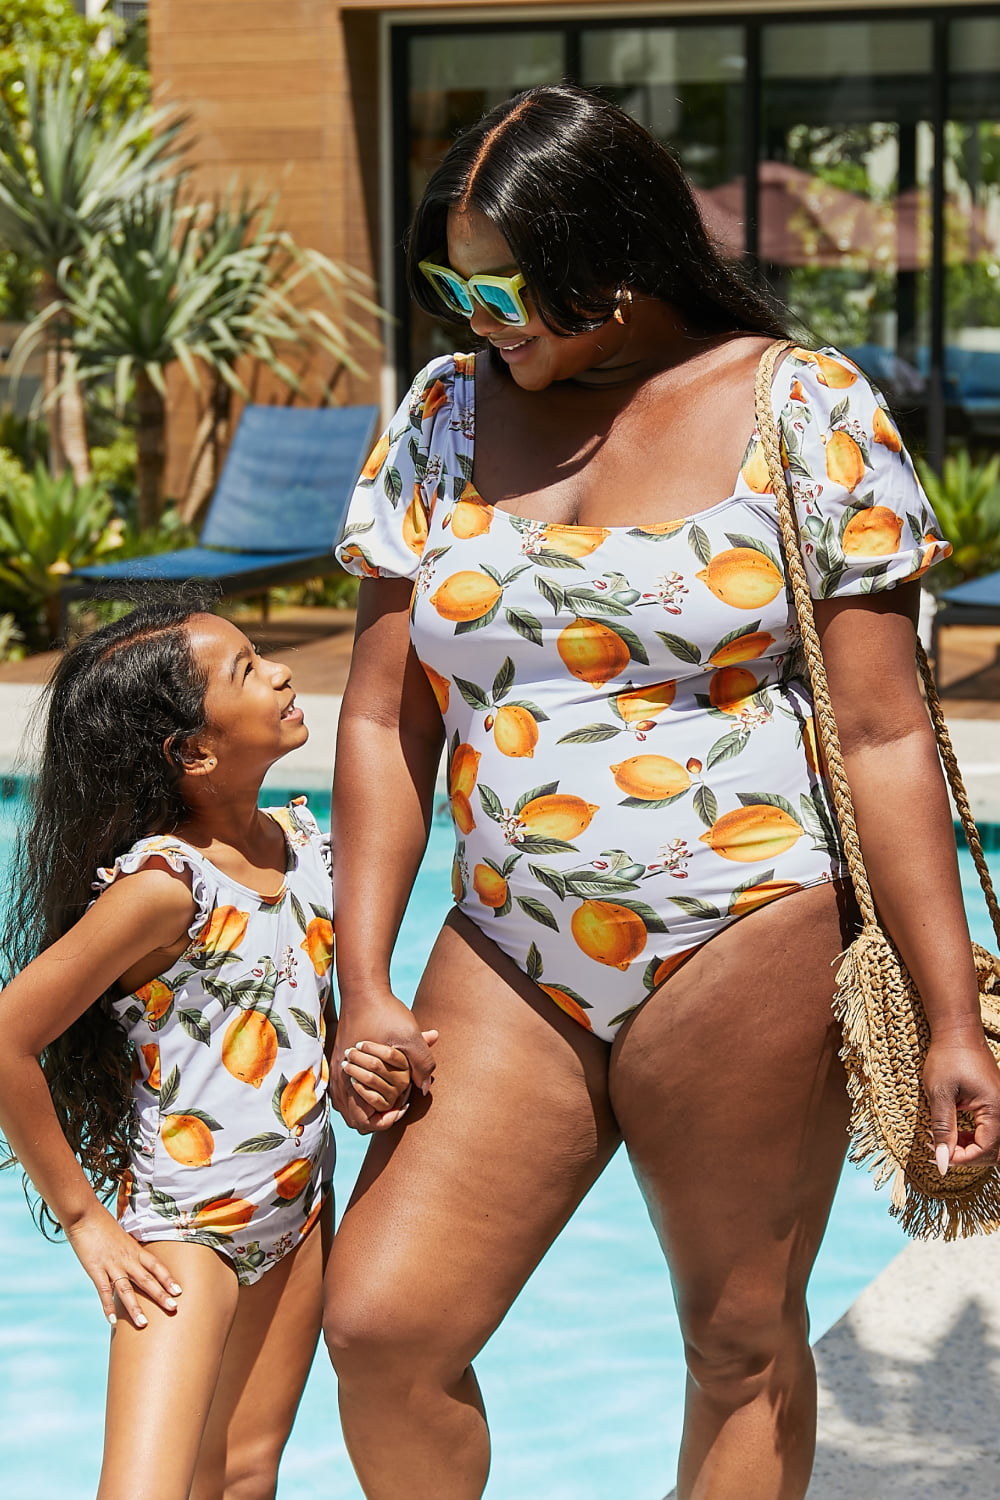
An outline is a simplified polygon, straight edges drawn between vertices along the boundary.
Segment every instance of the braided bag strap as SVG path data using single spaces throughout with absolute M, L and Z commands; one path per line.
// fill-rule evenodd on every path
M 796 346 L 789 340 L 780 340 L 770 345 L 760 359 L 755 382 L 755 401 L 757 425 L 777 505 L 778 520 L 790 584 L 813 693 L 815 717 L 846 860 L 864 925 L 878 926 L 878 919 L 861 849 L 847 777 L 802 553 L 793 499 L 782 458 L 781 446 L 773 414 L 771 390 L 775 364 L 783 352 Z M 1000 909 L 925 650 L 917 640 L 916 658 L 946 775 L 976 868 L 995 932 L 1000 944 Z

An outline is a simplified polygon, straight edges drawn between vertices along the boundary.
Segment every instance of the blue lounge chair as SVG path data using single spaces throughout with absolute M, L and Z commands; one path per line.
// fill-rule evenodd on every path
M 1000 625 L 1000 570 L 960 584 L 939 595 L 938 608 L 933 620 L 932 658 L 937 673 L 939 656 L 938 634 L 941 627 L 951 625 Z
M 193 579 L 211 581 L 226 595 L 266 594 L 269 587 L 319 576 L 337 570 L 332 548 L 339 537 L 353 485 L 367 455 L 377 415 L 374 405 L 315 409 L 252 405 L 245 408 L 196 546 L 176 551 L 80 568 L 67 576 L 61 591 L 61 636 L 65 640 L 68 606 L 74 600 L 91 597 L 124 597 L 144 582 L 170 583 Z

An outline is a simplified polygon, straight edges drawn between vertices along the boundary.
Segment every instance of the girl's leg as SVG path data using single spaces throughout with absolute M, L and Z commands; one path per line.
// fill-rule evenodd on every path
M 404 1128 L 375 1138 L 335 1241 L 327 1273 L 326 1337 L 339 1378 L 341 1412 L 346 1442 L 368 1500 L 476 1500 L 485 1485 L 489 1463 L 488 1433 L 471 1361 L 501 1320 L 530 1273 L 613 1154 L 619 1137 L 606 1100 L 607 1047 L 560 1013 L 469 921 L 454 913 L 438 940 L 413 1007 L 422 1027 L 439 1029 L 433 1096 L 413 1102 Z
M 669 1262 L 688 1359 L 687 1405 L 677 1488 L 679 1500 L 802 1500 L 809 1482 L 815 1435 L 815 1383 L 805 1303 L 806 1283 L 823 1233 L 846 1147 L 847 1102 L 838 1053 L 839 1031 L 829 1010 L 834 987 L 832 962 L 848 940 L 834 886 L 800 892 L 748 916 L 712 940 L 650 1000 L 616 1041 L 611 1064 L 611 1096 L 636 1172 Z
M 214 1250 L 202 1245 L 178 1242 L 158 1242 L 156 1252 L 184 1289 L 173 1316 L 143 1298 L 148 1325 L 138 1330 L 121 1314 L 111 1338 L 104 1458 L 97 1500 L 187 1500 L 228 1336 L 237 1308 L 238 1283 L 235 1273 Z
M 332 1197 L 322 1217 L 299 1247 L 252 1285 L 241 1289 L 201 1447 L 190 1500 L 270 1500 L 275 1494 L 280 1457 L 287 1441 L 318 1341 L 322 1315 L 323 1270 L 332 1234 Z

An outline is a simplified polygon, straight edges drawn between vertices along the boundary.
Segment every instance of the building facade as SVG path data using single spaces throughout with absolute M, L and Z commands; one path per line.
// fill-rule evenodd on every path
M 192 113 L 201 185 L 215 189 L 235 179 L 281 192 L 282 216 L 298 238 L 371 273 L 380 302 L 396 320 L 348 398 L 379 396 L 388 406 L 413 372 L 450 337 L 410 309 L 403 284 L 401 247 L 413 202 L 455 133 L 519 88 L 570 79 L 610 95 L 676 151 L 692 179 L 710 229 L 732 254 L 744 256 L 781 294 L 813 337 L 851 351 L 893 398 L 911 440 L 937 461 L 956 442 L 986 451 L 1000 448 L 1000 4 L 989 3 L 824 4 L 662 0 L 641 4 L 398 4 L 389 10 L 345 0 L 152 0 L 149 11 L 153 81 Z

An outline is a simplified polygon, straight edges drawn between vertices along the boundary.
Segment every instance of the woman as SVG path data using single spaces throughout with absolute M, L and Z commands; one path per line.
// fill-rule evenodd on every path
M 852 921 L 781 564 L 773 496 L 754 433 L 753 378 L 762 350 L 785 330 L 780 314 L 715 253 L 675 161 L 614 106 L 574 88 L 546 86 L 500 106 L 455 144 L 429 185 L 411 230 L 410 289 L 428 311 L 469 324 L 487 352 L 438 360 L 423 372 L 363 472 L 340 557 L 363 576 L 356 652 L 341 719 L 335 800 L 341 1037 L 399 1045 L 427 1094 L 432 1066 L 419 1029 L 439 1029 L 434 1096 L 412 1107 L 405 1129 L 375 1139 L 333 1253 L 327 1326 L 348 1446 L 369 1500 L 390 1500 L 404 1468 L 410 1494 L 435 1500 L 473 1500 L 488 1476 L 488 1431 L 470 1363 L 623 1138 L 669 1264 L 690 1367 L 678 1496 L 786 1500 L 805 1494 L 814 1446 L 815 1394 L 804 1293 L 844 1157 L 847 1111 L 831 1005 L 834 959 L 850 938 Z M 777 370 L 773 396 L 789 459 L 863 845 L 881 910 L 924 995 L 935 1033 L 924 1080 L 934 1105 L 939 1162 L 996 1156 L 1000 1080 L 983 1041 L 946 796 L 913 669 L 915 573 L 948 552 L 885 409 L 855 367 L 834 354 L 795 350 Z M 389 956 L 425 840 L 443 741 L 457 838 L 453 909 L 432 953 L 411 1014 L 390 992 Z M 976 1113 L 975 1140 L 957 1144 L 955 1103 Z M 341 1079 L 338 1105 L 357 1128 L 368 1124 Z

